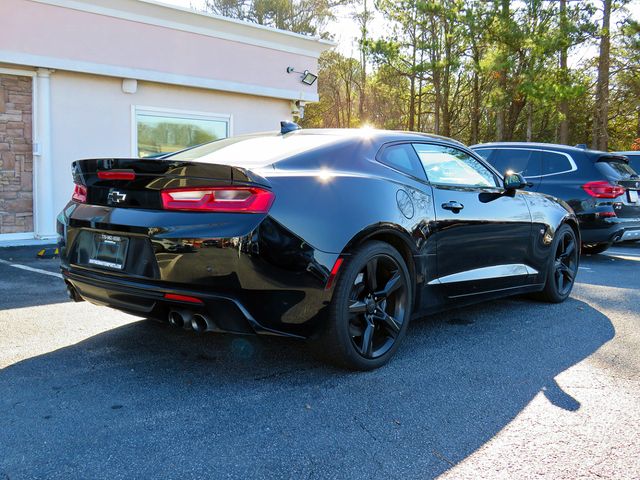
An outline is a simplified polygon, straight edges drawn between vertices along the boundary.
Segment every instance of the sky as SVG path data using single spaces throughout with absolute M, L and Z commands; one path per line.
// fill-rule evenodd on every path
M 336 48 L 341 54 L 358 58 L 357 38 L 359 37 L 359 29 L 357 23 L 352 19 L 351 15 L 352 7 L 342 7 L 335 12 L 336 19 L 328 25 L 328 30 L 333 36 L 333 38 L 338 44 Z M 586 45 L 582 48 L 578 48 L 571 57 L 572 63 L 577 64 L 590 57 L 595 57 L 597 54 L 597 49 L 595 45 Z M 169 4 L 185 8 L 196 8 L 204 3 L 203 0 L 156 0 L 162 3 Z M 640 0 L 632 0 L 627 8 L 633 18 L 640 21 Z M 384 20 L 378 16 L 378 18 L 374 18 L 370 27 L 370 31 L 380 32 L 385 30 Z

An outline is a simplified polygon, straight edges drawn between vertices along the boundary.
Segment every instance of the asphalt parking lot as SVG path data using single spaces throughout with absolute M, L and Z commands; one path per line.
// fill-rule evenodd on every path
M 0 249 L 0 479 L 37 478 L 433 478 L 639 478 L 640 469 L 640 244 L 617 245 L 605 255 L 583 257 L 577 285 L 570 300 L 557 306 L 520 298 L 492 302 L 435 316 L 413 323 L 402 348 L 388 366 L 370 373 L 350 373 L 318 364 L 301 343 L 282 339 L 206 335 L 201 337 L 101 307 L 68 301 L 62 281 L 56 275 L 58 261 L 34 259 L 36 248 Z

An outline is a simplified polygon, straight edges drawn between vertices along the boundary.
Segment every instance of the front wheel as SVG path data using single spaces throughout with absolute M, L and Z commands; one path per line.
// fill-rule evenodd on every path
M 397 250 L 384 242 L 372 241 L 361 246 L 346 260 L 337 282 L 324 329 L 315 341 L 315 349 L 325 360 L 343 367 L 358 370 L 369 370 L 377 368 L 387 363 L 398 347 L 405 334 L 410 318 L 412 306 L 412 289 L 411 278 L 404 260 Z
M 550 252 L 549 264 L 546 281 L 544 289 L 540 295 L 543 300 L 554 303 L 558 303 L 562 302 L 568 298 L 574 285 L 576 275 L 578 270 L 579 258 L 577 241 L 575 233 L 571 227 L 567 225 L 562 225 L 557 231 Z
M 612 243 L 598 243 L 594 244 L 582 244 L 582 253 L 584 254 L 593 255 L 602 253 L 611 247 Z

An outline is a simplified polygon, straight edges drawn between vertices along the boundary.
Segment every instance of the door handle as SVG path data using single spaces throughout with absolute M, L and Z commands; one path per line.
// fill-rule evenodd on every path
M 456 201 L 449 201 L 451 202 L 443 203 L 441 206 L 443 209 L 453 211 L 454 213 L 458 213 L 460 211 L 464 208 L 464 205 Z

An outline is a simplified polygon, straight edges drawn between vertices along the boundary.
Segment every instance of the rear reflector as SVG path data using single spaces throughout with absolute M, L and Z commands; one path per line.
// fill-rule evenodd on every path
M 342 258 L 338 258 L 334 264 L 334 265 L 331 271 L 325 287 L 325 290 L 329 290 L 332 286 L 344 259 Z
M 191 303 L 203 304 L 202 300 L 198 298 L 184 295 L 176 294 L 170 294 L 168 293 L 164 295 L 164 299 L 170 300 L 186 302 Z
M 190 188 L 184 188 L 163 190 L 161 193 L 163 209 L 170 210 L 251 213 L 267 213 L 272 204 L 275 197 L 272 191 L 257 187 L 218 187 Z
M 625 188 L 619 185 L 613 185 L 606 181 L 592 181 L 581 186 L 587 193 L 593 197 L 598 198 L 602 198 L 613 199 L 619 197 L 625 193 Z
M 605 218 L 610 218 L 615 217 L 617 216 L 615 212 L 613 211 L 605 211 L 601 212 L 597 212 L 596 214 L 596 217 Z
M 134 180 L 136 176 L 135 172 L 127 170 L 109 170 L 107 171 L 98 171 L 97 174 L 98 178 L 104 180 Z
M 87 199 L 87 187 L 83 185 L 75 184 L 74 186 L 74 190 L 72 196 L 72 200 L 81 203 L 86 203 Z

